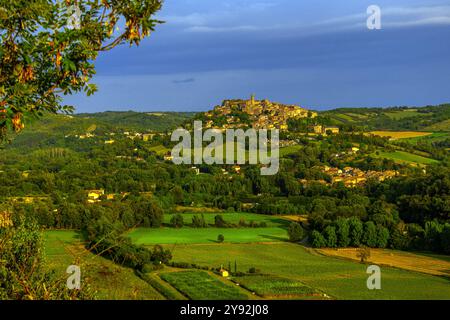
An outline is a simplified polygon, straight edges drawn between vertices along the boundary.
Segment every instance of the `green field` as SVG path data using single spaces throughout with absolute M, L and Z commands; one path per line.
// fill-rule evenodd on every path
M 205 228 L 199 229 L 188 227 L 184 227 L 179 229 L 171 228 L 161 228 L 157 229 L 145 228 L 138 228 L 133 230 L 128 234 L 134 243 L 144 245 L 167 244 L 201 244 L 216 243 L 219 234 L 224 235 L 225 243 L 241 243 L 264 242 L 272 242 L 287 241 L 288 238 L 286 230 L 280 227 L 254 228 Z
M 88 282 L 93 290 L 97 292 L 97 298 L 101 299 L 116 300 L 159 300 L 165 298 L 151 286 L 136 275 L 132 269 L 122 267 L 111 261 L 95 255 L 86 250 L 80 240 L 78 233 L 74 231 L 47 231 L 44 233 L 45 243 L 45 254 L 48 270 L 55 270 L 57 276 L 67 278 L 66 270 L 69 265 L 76 265 L 81 266 L 82 278 Z
M 219 280 L 211 275 L 204 271 L 178 271 L 180 272 L 162 273 L 160 277 L 192 300 L 244 300 L 249 297 L 238 288 Z
M 420 113 L 415 110 L 405 110 L 401 111 L 397 111 L 387 112 L 383 114 L 387 116 L 391 119 L 395 120 L 399 120 L 407 118 L 423 116 L 424 115 Z
M 162 145 L 155 145 L 157 146 L 152 146 L 146 149 L 151 152 L 155 152 L 157 155 L 162 156 L 166 154 L 171 150 L 167 148 Z
M 278 217 L 247 213 L 231 213 L 221 214 L 226 222 L 232 224 L 238 224 L 240 219 L 244 219 L 246 223 L 253 221 L 257 223 L 265 222 L 268 227 L 260 228 L 237 227 L 233 228 L 219 228 L 213 227 L 215 214 L 204 214 L 205 221 L 212 226 L 205 228 L 194 228 L 189 226 L 195 214 L 189 213 L 181 214 L 184 218 L 185 227 L 178 229 L 166 226 L 158 229 L 150 228 L 137 228 L 129 232 L 129 236 L 135 243 L 144 245 L 165 244 L 187 244 L 216 243 L 218 235 L 221 234 L 225 236 L 225 242 L 230 243 L 272 242 L 287 241 L 287 228 L 290 223 L 289 221 Z M 173 214 L 168 214 L 164 216 L 164 224 L 169 224 Z
M 260 269 L 262 273 L 275 275 L 293 280 L 297 280 L 330 296 L 337 299 L 450 299 L 450 281 L 444 278 L 388 267 L 382 267 L 382 290 L 368 290 L 366 286 L 368 275 L 366 271 L 367 266 L 359 263 L 337 258 L 327 257 L 316 253 L 299 245 L 284 243 L 276 244 L 227 244 L 195 245 L 181 245 L 176 247 L 173 253 L 174 261 L 194 263 L 207 266 L 216 267 L 237 261 L 238 271 L 246 271 L 252 267 Z
M 286 298 L 319 297 L 323 297 L 323 294 L 299 281 L 289 279 L 270 275 L 253 275 L 249 276 L 236 277 L 234 281 L 243 287 L 255 293 L 259 296 L 266 298 L 279 298 L 277 299 Z
M 429 158 L 424 157 L 406 152 L 402 151 L 387 152 L 379 151 L 379 154 L 373 153 L 372 156 L 378 158 L 384 158 L 391 159 L 398 163 L 410 163 L 423 164 L 425 165 L 438 163 L 439 161 Z
M 421 137 L 411 138 L 405 139 L 406 141 L 414 143 L 421 142 L 436 142 L 444 140 L 448 138 L 450 138 L 450 133 L 446 132 L 436 132 L 432 134 L 427 136 Z

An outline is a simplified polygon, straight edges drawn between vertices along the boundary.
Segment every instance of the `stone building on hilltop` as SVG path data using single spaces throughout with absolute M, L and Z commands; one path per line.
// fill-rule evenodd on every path
M 317 117 L 317 113 L 305 109 L 295 105 L 287 105 L 266 100 L 256 100 L 253 94 L 250 99 L 246 100 L 240 99 L 224 100 L 222 105 L 215 107 L 214 110 L 206 113 L 207 117 L 212 119 L 216 116 L 223 116 L 227 117 L 227 123 L 226 127 L 234 127 L 239 125 L 239 118 L 236 118 L 234 115 L 239 113 L 248 115 L 250 121 L 253 128 L 258 129 L 266 128 L 267 129 L 277 128 L 283 130 L 288 130 L 287 121 L 292 118 L 305 118 L 309 117 L 313 118 Z

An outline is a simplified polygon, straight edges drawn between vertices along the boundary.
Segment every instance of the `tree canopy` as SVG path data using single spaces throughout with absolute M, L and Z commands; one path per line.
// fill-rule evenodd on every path
M 138 45 L 142 39 L 151 34 L 162 21 L 152 18 L 161 8 L 162 0 L 39 0 L 16 1 L 0 0 L 0 139 L 4 138 L 8 131 L 21 131 L 24 127 L 24 118 L 31 116 L 40 116 L 45 112 L 72 112 L 74 107 L 62 105 L 62 96 L 84 91 L 88 96 L 96 91 L 96 85 L 90 82 L 95 72 L 94 62 L 100 52 L 110 50 L 121 44 Z

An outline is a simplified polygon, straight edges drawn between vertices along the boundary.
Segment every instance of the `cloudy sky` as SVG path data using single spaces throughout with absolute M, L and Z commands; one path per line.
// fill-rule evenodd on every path
M 88 98 L 82 95 L 67 98 L 65 102 L 76 106 L 78 112 L 93 112 L 109 110 L 164 111 L 194 111 L 207 110 L 228 98 L 244 98 L 255 92 L 257 97 L 314 108 L 385 106 L 404 105 L 417 106 L 450 102 L 450 0 L 338 0 L 165 0 L 164 7 L 157 17 L 167 22 L 137 48 L 121 47 L 101 55 L 97 62 L 97 75 L 94 81 L 99 87 L 99 92 Z M 382 9 L 382 30 L 368 30 L 366 23 L 368 5 L 377 4 Z

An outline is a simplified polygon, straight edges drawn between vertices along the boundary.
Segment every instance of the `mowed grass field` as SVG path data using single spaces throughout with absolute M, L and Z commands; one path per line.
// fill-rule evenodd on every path
M 429 158 L 402 151 L 387 152 L 379 151 L 378 154 L 374 153 L 372 155 L 373 157 L 380 158 L 384 158 L 391 159 L 398 163 L 401 163 L 412 164 L 410 163 L 417 164 L 427 165 L 432 164 L 439 163 L 439 161 Z
M 426 132 L 406 131 L 371 131 L 370 134 L 383 137 L 388 137 L 392 139 L 392 140 L 405 139 L 416 138 L 420 137 L 424 137 L 434 134 L 431 132 Z
M 242 243 L 265 242 L 276 242 L 288 240 L 287 231 L 279 227 L 257 228 L 207 228 L 197 229 L 189 227 L 185 227 L 178 229 L 165 227 L 157 229 L 145 228 L 138 228 L 131 231 L 128 235 L 134 243 L 144 245 L 167 244 L 201 244 L 216 243 L 219 234 L 223 235 L 225 239 L 224 243 Z
M 382 267 L 382 290 L 368 290 L 366 284 L 368 276 L 366 272 L 367 266 L 359 263 L 340 258 L 327 257 L 319 254 L 312 250 L 299 245 L 287 243 L 257 244 L 230 244 L 179 245 L 173 249 L 174 261 L 185 262 L 214 267 L 236 262 L 238 267 L 238 271 L 246 271 L 252 267 L 258 268 L 263 273 L 299 281 L 336 299 L 450 299 L 450 282 L 447 278 L 435 276 L 389 267 Z
M 196 270 L 192 271 L 179 271 L 159 274 L 161 279 L 167 282 L 189 298 L 193 300 L 245 300 L 249 298 L 244 292 L 231 283 L 227 283 L 218 279 L 217 277 L 212 275 L 205 271 L 199 271 Z
M 258 223 L 265 222 L 268 226 L 264 228 L 218 228 L 214 227 L 202 228 L 195 228 L 188 226 L 178 229 L 170 227 L 165 227 L 156 229 L 148 228 L 137 228 L 129 232 L 128 235 L 136 244 L 148 245 L 161 244 L 201 244 L 216 243 L 219 234 L 224 235 L 225 242 L 230 243 L 274 242 L 284 241 L 288 240 L 287 232 L 286 230 L 290 222 L 287 220 L 274 216 L 267 216 L 254 214 L 238 213 L 230 213 L 221 215 L 227 223 L 238 224 L 240 219 L 244 219 L 248 224 L 251 220 Z M 216 214 L 203 214 L 207 223 L 213 224 Z M 190 224 L 194 214 L 183 214 L 185 224 Z M 169 214 L 164 216 L 164 222 L 168 224 L 173 215 Z
M 393 250 L 383 249 L 370 249 L 370 258 L 368 258 L 368 262 L 379 265 L 385 265 L 397 267 L 404 269 L 431 274 L 434 275 L 450 277 L 450 260 L 448 256 L 443 256 L 435 255 L 432 257 L 419 254 Z M 318 252 L 330 256 L 341 257 L 357 261 L 361 260 L 357 257 L 358 249 L 352 248 L 345 248 L 341 249 L 319 249 Z
M 74 231 L 61 231 L 48 231 L 44 232 L 45 240 L 45 253 L 47 268 L 56 272 L 57 276 L 67 278 L 66 268 L 70 265 L 77 265 L 81 267 L 82 281 L 82 286 L 84 281 L 89 283 L 92 289 L 97 292 L 97 298 L 101 299 L 116 300 L 156 300 L 165 299 L 162 295 L 146 282 L 139 278 L 132 269 L 122 267 L 111 261 L 95 255 L 86 250 L 80 240 L 79 234 Z

